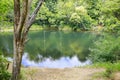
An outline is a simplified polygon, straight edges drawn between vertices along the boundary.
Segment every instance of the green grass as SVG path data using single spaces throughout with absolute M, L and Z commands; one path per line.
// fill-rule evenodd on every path
M 0 32 L 13 32 L 13 26 L 9 26 L 11 27 L 0 27 Z M 36 25 L 32 25 L 30 29 L 30 30 L 34 31 L 33 30 L 35 31 L 36 30 L 42 30 L 44 28 L 42 26 Z
M 94 75 L 94 78 L 100 78 L 101 77 L 105 79 L 106 80 L 112 80 L 114 77 L 114 73 L 120 71 L 120 61 L 118 61 L 114 63 L 107 62 L 95 63 L 89 66 L 86 67 L 97 68 L 104 68 L 105 70 L 105 71 Z
M 43 30 L 43 27 L 38 25 L 32 25 L 30 29 L 31 30 Z
M 92 65 L 89 66 L 95 68 L 99 68 L 112 69 L 114 71 L 120 71 L 120 61 L 118 61 L 114 63 L 107 62 L 95 63 Z

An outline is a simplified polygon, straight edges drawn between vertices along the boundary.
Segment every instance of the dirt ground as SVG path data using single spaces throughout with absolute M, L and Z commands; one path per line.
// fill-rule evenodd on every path
M 22 71 L 21 71 L 23 78 L 23 80 L 120 80 L 120 72 L 115 73 L 114 75 L 114 79 L 104 79 L 100 77 L 96 78 L 95 75 L 99 75 L 101 72 L 105 71 L 105 69 L 91 68 L 87 68 L 83 67 L 82 69 L 82 67 L 78 68 L 67 68 L 61 69 L 55 68 L 57 69 L 53 68 L 55 69 L 49 68 L 44 68 L 32 67 L 28 67 L 26 68 L 22 68 Z M 12 68 L 13 67 L 9 67 L 9 71 L 11 72 Z
M 120 80 L 120 72 L 118 72 L 114 74 L 114 80 Z
M 25 71 L 25 73 L 27 69 L 28 72 L 26 73 L 24 74 L 27 74 L 27 80 L 97 80 L 93 78 L 94 74 L 104 71 L 103 69 L 99 69 L 85 68 L 72 68 L 58 69 L 43 68 L 28 68 L 24 69 Z M 100 79 L 96 79 L 99 80 L 104 80 L 102 79 L 98 78 Z

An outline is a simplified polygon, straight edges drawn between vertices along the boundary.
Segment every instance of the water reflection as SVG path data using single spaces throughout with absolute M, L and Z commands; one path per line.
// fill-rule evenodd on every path
M 11 56 L 13 55 L 8 55 L 13 53 L 13 38 L 12 33 L 0 33 L 0 53 L 3 53 L 6 57 L 7 55 Z
M 90 32 L 71 32 L 53 31 L 39 31 L 37 32 L 30 32 L 28 36 L 29 39 L 30 37 L 30 41 L 26 44 L 25 48 L 25 52 L 26 52 L 24 56 L 23 57 L 22 64 L 25 66 L 32 66 L 49 67 L 54 67 L 52 68 L 61 67 L 61 68 L 65 67 L 82 66 L 86 64 L 90 63 L 90 61 L 86 59 L 86 58 L 90 52 L 89 49 L 90 45 L 91 47 L 93 43 L 97 38 L 98 40 L 98 35 L 95 34 Z M 7 33 L 4 33 L 0 34 L 0 52 L 4 53 L 4 55 L 11 57 L 12 57 L 13 49 L 13 38 L 11 33 L 5 34 Z M 27 53 L 29 54 L 26 54 Z
M 52 58 L 48 58 L 44 59 L 45 60 L 37 63 L 33 61 L 29 60 L 28 55 L 29 54 L 25 53 L 22 60 L 22 64 L 26 67 L 30 66 L 41 67 L 54 68 L 64 68 L 68 67 L 66 68 L 73 67 L 77 66 L 76 67 L 78 66 L 82 66 L 90 64 L 91 62 L 90 60 L 86 60 L 85 62 L 78 61 L 80 60 L 76 57 L 78 56 L 73 56 L 72 58 L 68 57 L 61 57 L 60 59 L 54 60 Z
M 89 49 L 88 49 L 92 44 L 95 39 L 96 39 L 96 35 L 93 34 L 88 32 L 85 33 L 81 32 L 70 32 L 54 31 L 45 31 L 43 32 L 31 32 L 29 36 L 30 40 L 31 39 L 26 46 L 26 50 L 25 51 L 29 53 L 29 56 L 30 60 L 33 60 L 37 62 L 41 61 L 43 59 L 39 59 L 38 54 L 42 55 L 44 58 L 48 58 L 51 57 L 55 60 L 60 58 L 64 56 L 69 56 L 70 58 L 74 56 L 75 55 L 77 56 L 79 60 L 84 62 L 85 60 L 86 62 L 86 57 L 89 53 Z

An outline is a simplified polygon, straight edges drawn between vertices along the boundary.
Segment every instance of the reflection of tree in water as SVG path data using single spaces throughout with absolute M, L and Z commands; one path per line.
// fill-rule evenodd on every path
M 53 32 L 46 31 L 44 34 L 44 32 L 32 33 L 30 36 L 32 40 L 30 40 L 30 43 L 29 41 L 26 47 L 26 52 L 30 53 L 29 54 L 29 58 L 32 60 L 36 60 L 37 62 L 41 60 L 44 60 L 44 58 L 52 58 L 53 60 L 58 59 L 64 56 L 69 56 L 71 58 L 76 55 L 78 56 L 76 57 L 78 57 L 80 61 L 84 61 L 86 60 L 86 56 L 89 54 L 89 50 L 88 49 L 90 45 L 91 47 L 92 43 L 92 42 L 96 35 L 91 35 L 91 33 L 87 33 L 73 32 L 64 33 L 66 32 L 59 32 L 61 31 L 57 32 L 53 31 Z M 32 38 L 32 36 L 36 35 L 35 36 L 37 37 Z M 42 57 L 38 57 L 39 54 Z M 41 35 L 42 34 L 44 35 Z M 36 46 L 33 46 L 34 45 Z
M 96 37 L 96 35 L 92 35 L 91 33 L 85 32 L 84 33 L 80 32 L 68 32 L 56 31 L 58 32 L 54 31 L 41 31 L 39 32 L 32 32 L 29 34 L 29 38 L 31 39 L 27 44 L 25 48 L 25 52 L 29 53 L 28 56 L 30 60 L 33 60 L 37 62 L 45 60 L 47 58 L 54 59 L 52 60 L 58 59 L 62 57 L 67 57 L 69 56 L 71 58 L 76 55 L 77 55 L 77 56 L 80 61 L 84 61 L 86 60 L 86 56 L 89 54 L 89 50 L 88 49 L 90 45 L 91 47 L 93 39 L 97 38 Z M 11 51 L 8 53 L 12 53 L 12 36 L 10 35 L 6 35 L 6 38 L 4 34 L 4 36 L 0 35 L 1 36 L 0 43 L 2 46 L 0 46 L 0 50 L 4 51 L 8 51 L 6 50 L 9 49 Z M 3 46 L 5 48 L 5 50 L 2 50 Z M 5 47 L 8 45 L 7 49 Z M 6 44 L 4 43 L 2 42 L 6 42 Z M 2 45 L 6 45 L 4 46 Z

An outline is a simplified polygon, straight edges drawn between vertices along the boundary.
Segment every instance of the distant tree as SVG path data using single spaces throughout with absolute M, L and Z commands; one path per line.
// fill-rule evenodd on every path
M 22 57 L 24 50 L 24 46 L 27 40 L 27 35 L 31 26 L 34 21 L 37 14 L 44 0 L 37 0 L 36 5 L 37 3 L 36 7 L 32 13 L 30 15 L 30 11 L 31 5 L 33 0 L 14 0 L 14 40 L 13 38 L 14 46 L 14 54 L 13 65 L 12 76 L 11 80 L 19 80 L 20 74 L 21 63 Z
M 5 25 L 5 23 L 8 23 L 10 21 L 12 21 L 12 17 L 14 17 L 12 15 L 13 9 L 12 5 L 13 7 L 13 1 L 11 0 L 9 0 L 9 3 L 8 0 L 0 0 L 0 25 Z M 0 26 L 0 27 L 4 27 L 2 26 Z M 7 24 L 7 25 L 8 25 L 9 24 Z

